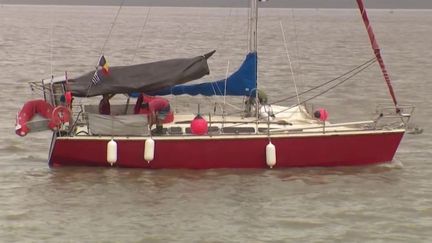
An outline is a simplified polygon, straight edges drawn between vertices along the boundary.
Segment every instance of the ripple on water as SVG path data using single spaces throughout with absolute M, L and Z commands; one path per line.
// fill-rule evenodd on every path
M 0 111 L 0 242 L 283 242 L 430 242 L 432 225 L 431 156 L 431 114 L 429 94 L 432 87 L 427 60 L 432 59 L 425 50 L 431 50 L 432 15 L 430 11 L 376 10 L 370 12 L 381 44 L 388 54 L 387 65 L 395 78 L 394 85 L 399 100 L 417 105 L 415 122 L 425 130 L 421 135 L 405 135 L 393 163 L 379 166 L 324 168 L 298 168 L 278 170 L 164 170 L 148 171 L 111 168 L 48 168 L 47 161 L 51 133 L 33 133 L 21 139 L 14 134 L 15 116 L 26 100 L 40 97 L 29 92 L 27 81 L 41 80 L 51 73 L 51 62 L 55 75 L 62 75 L 66 69 L 71 77 L 92 69 L 111 25 L 111 21 L 118 7 L 60 6 L 5 6 L 0 11 L 0 67 L 0 87 L 2 91 Z M 296 23 L 295 41 L 286 24 L 289 49 L 297 50 L 293 65 L 299 90 L 303 91 L 346 71 L 371 58 L 370 48 L 356 10 L 288 9 L 261 9 L 259 41 L 260 61 L 258 77 L 260 87 L 266 90 L 272 102 L 295 93 L 285 61 L 286 53 L 278 31 L 279 22 Z M 136 41 L 148 8 L 123 8 L 105 51 L 110 63 L 114 66 L 129 64 L 131 56 L 136 53 L 136 63 L 159 60 L 163 57 L 182 57 L 215 49 L 219 50 L 209 62 L 211 73 L 205 80 L 218 80 L 225 77 L 228 59 L 231 71 L 240 64 L 247 49 L 247 9 L 202 9 L 152 8 L 148 23 L 143 33 L 142 45 L 136 50 Z M 369 119 L 375 103 L 389 100 L 377 65 L 312 102 L 329 110 L 331 121 L 338 119 L 344 120 Z M 191 97 L 178 97 L 174 100 L 180 104 L 190 101 Z M 192 105 L 184 105 L 184 109 L 197 109 Z M 53 43 L 52 62 L 49 43 Z M 198 97 L 197 102 L 205 106 L 203 99 Z M 293 101 L 288 101 L 282 105 L 290 105 Z

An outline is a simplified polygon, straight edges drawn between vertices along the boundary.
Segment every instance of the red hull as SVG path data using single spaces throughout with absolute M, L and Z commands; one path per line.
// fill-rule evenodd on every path
M 155 153 L 154 160 L 149 163 L 144 160 L 144 148 L 145 140 L 120 138 L 116 139 L 118 146 L 117 161 L 113 166 L 122 167 L 156 169 L 169 168 L 207 169 L 218 168 L 267 168 L 265 151 L 269 139 L 265 137 L 238 138 L 184 139 L 159 139 L 155 136 Z M 272 143 L 276 146 L 277 163 L 274 168 L 291 167 L 318 166 L 342 166 L 365 165 L 387 162 L 391 162 L 404 133 L 400 132 L 357 134 L 322 135 L 312 136 L 297 136 L 277 138 L 271 138 Z M 110 138 L 81 139 L 82 138 L 58 138 L 55 142 L 50 161 L 50 166 L 111 166 L 107 161 L 107 144 Z

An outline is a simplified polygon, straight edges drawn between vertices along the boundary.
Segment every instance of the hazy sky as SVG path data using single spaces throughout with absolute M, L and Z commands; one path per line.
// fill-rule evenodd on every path
M 126 0 L 124 5 L 163 6 L 184 6 L 207 7 L 245 7 L 250 0 Z M 262 7 L 313 8 L 352 8 L 356 7 L 355 0 L 270 0 L 267 2 L 262 4 Z M 365 0 L 365 3 L 368 8 L 377 8 L 394 9 L 398 8 L 409 9 L 428 9 L 432 8 L 432 0 Z M 123 0 L 0 0 L 0 4 L 48 4 L 71 5 L 119 5 Z

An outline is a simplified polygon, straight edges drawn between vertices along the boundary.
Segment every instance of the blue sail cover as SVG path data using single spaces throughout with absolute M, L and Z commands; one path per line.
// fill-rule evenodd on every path
M 238 70 L 235 72 L 225 80 L 225 79 L 213 82 L 209 82 L 192 85 L 178 85 L 160 90 L 151 95 L 180 95 L 184 94 L 193 95 L 200 95 L 209 96 L 218 95 L 223 96 L 221 95 L 236 96 L 251 96 L 255 95 L 256 88 L 257 72 L 257 52 L 247 54 L 246 58 Z M 225 91 L 225 84 L 226 86 L 226 94 Z

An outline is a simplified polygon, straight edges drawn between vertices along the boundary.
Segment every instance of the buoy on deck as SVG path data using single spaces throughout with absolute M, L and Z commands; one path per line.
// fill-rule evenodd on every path
M 190 125 L 191 130 L 192 134 L 197 135 L 203 135 L 207 134 L 208 130 L 208 124 L 207 122 L 202 116 L 198 114 L 192 121 Z
M 117 143 L 112 139 L 108 142 L 107 147 L 107 161 L 111 166 L 115 163 L 117 162 Z
M 275 145 L 273 145 L 270 141 L 266 147 L 266 162 L 269 167 L 272 168 L 276 165 L 276 150 Z
M 320 120 L 321 121 L 325 122 L 328 118 L 328 113 L 326 109 L 322 108 L 319 109 L 314 112 L 314 117 Z
M 148 163 L 154 159 L 155 143 L 155 141 L 151 138 L 147 138 L 145 142 L 144 154 L 144 158 Z

